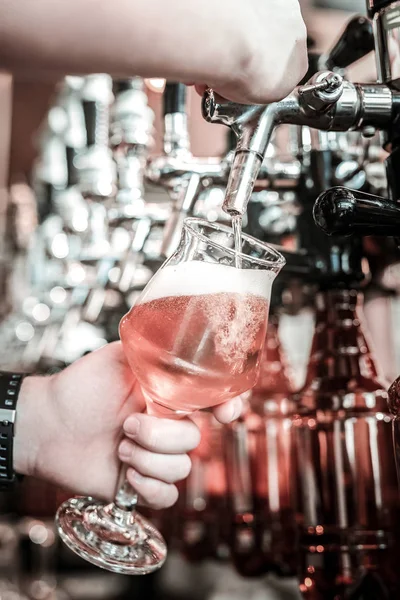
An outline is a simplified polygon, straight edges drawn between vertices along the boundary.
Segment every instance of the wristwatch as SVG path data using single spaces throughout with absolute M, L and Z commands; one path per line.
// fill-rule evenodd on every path
M 25 375 L 18 373 L 0 372 L 0 491 L 4 491 L 12 488 L 19 477 L 14 471 L 13 462 L 13 453 L 14 431 L 16 412 L 16 406 L 22 382 Z

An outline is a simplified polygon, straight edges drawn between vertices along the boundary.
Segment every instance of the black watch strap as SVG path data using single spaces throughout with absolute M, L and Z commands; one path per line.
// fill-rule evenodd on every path
M 23 374 L 0 372 L 0 492 L 11 488 L 17 480 L 17 475 L 14 470 L 13 465 L 13 445 L 14 431 L 16 412 L 16 406 L 21 386 L 24 376 Z

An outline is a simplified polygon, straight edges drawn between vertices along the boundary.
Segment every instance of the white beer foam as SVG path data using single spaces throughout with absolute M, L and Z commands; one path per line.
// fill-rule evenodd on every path
M 193 296 L 206 294 L 227 293 L 237 293 L 252 294 L 270 300 L 271 287 L 276 274 L 264 269 L 238 269 L 232 266 L 201 261 L 182 262 L 176 265 L 168 265 L 158 271 L 154 278 L 150 281 L 139 298 L 138 303 L 142 303 L 167 297 L 186 296 Z

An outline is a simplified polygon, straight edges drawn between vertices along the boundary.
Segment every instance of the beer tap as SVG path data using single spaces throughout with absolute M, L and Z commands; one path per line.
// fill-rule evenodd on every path
M 325 156 L 325 161 L 331 181 L 340 184 L 349 183 L 357 188 L 364 187 L 367 178 L 366 167 L 366 159 L 371 160 L 370 143 L 361 143 L 361 135 L 358 131 L 353 133 L 332 131 L 318 132 L 310 127 L 294 125 L 285 125 L 289 130 L 290 139 L 291 161 L 288 166 L 293 177 L 292 188 L 288 186 L 290 180 L 286 174 L 281 181 L 289 188 L 282 193 L 282 189 L 276 185 L 274 174 L 277 162 L 278 171 L 280 161 L 275 158 L 268 160 L 268 151 L 255 186 L 255 191 L 264 184 L 264 192 L 252 194 L 252 200 L 248 212 L 248 218 L 260 237 L 266 234 L 269 242 L 282 235 L 293 240 L 298 222 L 303 212 L 310 212 L 311 204 L 314 200 L 309 193 L 310 187 L 315 188 L 315 169 L 319 169 L 318 164 L 321 160 L 315 160 L 316 155 Z M 321 57 L 309 46 L 309 69 L 302 83 L 307 82 L 318 70 L 326 69 L 326 65 L 339 72 L 341 76 L 345 76 L 344 68 L 372 49 L 373 45 L 373 37 L 371 23 L 364 17 L 354 17 L 348 24 L 338 41 L 328 54 Z M 265 190 L 267 188 L 277 190 L 272 194 Z M 359 26 L 364 32 L 357 34 Z M 308 196 L 307 207 L 303 203 Z
M 222 174 L 228 169 L 228 165 L 219 158 L 204 158 L 194 157 L 190 151 L 190 145 L 186 109 L 186 85 L 175 83 L 167 83 L 164 95 L 164 154 L 153 159 L 149 162 L 146 174 L 148 180 L 153 183 L 162 187 L 168 191 L 172 200 L 172 210 L 171 215 L 166 224 L 161 252 L 165 256 L 169 256 L 176 247 L 179 240 L 184 219 L 192 210 L 205 179 L 210 185 L 215 177 L 220 179 Z
M 113 99 L 111 78 L 107 75 L 101 74 L 97 75 L 90 75 L 85 78 L 80 94 L 84 115 L 87 145 L 74 159 L 74 166 L 77 170 L 77 180 L 79 190 L 86 202 L 88 213 L 88 223 L 81 240 L 80 257 L 84 261 L 97 260 L 108 251 L 109 244 L 107 239 L 106 220 L 106 208 L 103 204 L 116 191 L 116 166 L 109 144 L 109 137 L 110 105 Z
M 144 170 L 149 150 L 153 142 L 153 126 L 154 114 L 148 105 L 147 96 L 144 91 L 144 84 L 140 77 L 128 80 L 120 80 L 114 83 L 115 100 L 110 111 L 110 142 L 118 176 L 118 187 L 114 192 L 104 198 L 94 195 L 95 200 L 102 200 L 100 204 L 91 202 L 92 196 L 88 198 L 91 210 L 96 209 L 92 216 L 92 223 L 99 222 L 98 232 L 103 227 L 104 233 L 100 240 L 104 242 L 96 261 L 96 275 L 80 308 L 80 317 L 83 322 L 97 326 L 106 313 L 118 314 L 125 309 L 124 294 L 130 289 L 138 266 L 142 261 L 141 253 L 151 222 L 144 200 Z M 100 141 L 104 151 L 106 139 L 108 148 L 108 126 L 106 134 L 102 135 Z M 86 261 L 95 257 L 89 253 Z
M 307 126 L 316 129 L 328 131 L 340 131 L 357 130 L 366 132 L 367 127 L 388 127 L 393 121 L 392 108 L 399 95 L 381 84 L 354 84 L 343 80 L 340 75 L 327 71 L 323 71 L 314 75 L 306 85 L 297 87 L 294 92 L 280 102 L 264 106 L 247 106 L 224 101 L 209 90 L 203 99 L 203 114 L 207 121 L 228 125 L 236 132 L 238 140 L 224 205 L 225 212 L 240 214 L 244 213 L 274 128 L 279 124 L 284 123 Z
M 386 236 L 391 235 L 397 238 L 397 200 L 400 196 L 399 160 L 400 149 L 399 111 L 397 94 L 400 87 L 400 69 L 399 65 L 400 47 L 398 40 L 400 22 L 398 2 L 387 0 L 369 0 L 367 4 L 368 14 L 372 21 L 375 40 L 376 58 L 379 84 L 387 86 L 393 95 L 392 121 L 390 127 L 384 127 L 381 136 L 382 142 L 389 155 L 385 161 L 387 178 L 389 199 L 377 196 L 369 196 L 344 188 L 333 188 L 325 191 L 318 199 L 314 209 L 314 217 L 316 224 L 328 234 L 357 235 L 376 235 Z M 395 249 L 386 247 L 390 255 L 382 256 L 380 271 L 390 263 L 397 261 Z
M 302 200 L 305 221 L 303 230 L 307 237 L 319 239 L 300 239 L 300 247 L 304 248 L 303 258 L 308 254 L 311 280 L 318 281 L 325 277 L 331 277 L 340 263 L 343 268 L 351 255 L 346 252 L 335 255 L 335 246 L 331 244 L 333 253 L 328 248 L 324 257 L 315 254 L 313 250 L 326 244 L 313 226 L 311 214 L 315 196 L 333 183 L 332 136 L 353 131 L 369 137 L 378 129 L 390 129 L 396 117 L 396 106 L 399 98 L 398 91 L 384 84 L 355 84 L 345 80 L 340 72 L 323 70 L 313 74 L 306 84 L 300 85 L 284 100 L 268 105 L 248 106 L 226 101 L 216 96 L 212 90 L 208 90 L 203 98 L 203 116 L 210 122 L 224 124 L 231 128 L 237 136 L 237 144 L 222 210 L 232 215 L 244 215 L 254 188 L 272 135 L 277 126 L 285 123 L 298 127 L 300 143 L 299 156 L 303 164 L 298 193 Z M 332 67 L 341 68 L 345 64 L 342 60 L 346 48 L 350 63 L 371 50 L 370 23 L 365 18 L 351 21 L 339 41 L 326 59 Z M 357 185 L 362 186 L 365 175 L 361 173 L 365 152 L 355 160 L 349 161 L 348 142 L 345 155 L 340 145 L 342 141 L 338 136 L 335 141 L 339 152 L 345 159 L 335 171 L 339 181 L 350 179 L 360 173 Z M 357 25 L 361 26 L 363 43 L 361 45 L 355 31 Z M 310 137 L 307 149 L 303 144 L 306 133 Z M 288 257 L 286 275 L 291 266 L 290 261 L 292 257 Z M 352 265 L 348 264 L 349 274 L 352 277 Z M 312 187 L 314 191 L 314 198 L 309 194 Z M 313 61 L 321 64 L 321 59 Z M 307 207 L 303 203 L 307 197 Z M 324 180 L 326 173 L 330 178 Z M 354 51 L 352 44 L 357 46 Z
M 66 77 L 62 88 L 60 103 L 64 111 L 66 119 L 66 126 L 62 134 L 63 151 L 65 155 L 66 183 L 61 189 L 57 189 L 53 199 L 53 212 L 61 218 L 63 229 L 71 236 L 82 236 L 88 228 L 89 222 L 89 209 L 78 185 L 78 172 L 76 161 L 87 146 L 87 134 L 84 113 L 80 94 L 84 84 L 84 78 L 78 77 Z
M 104 269 L 98 269 L 102 274 L 95 289 L 89 294 L 94 298 L 88 299 L 88 309 L 85 313 L 91 322 L 95 315 L 99 316 L 107 288 L 113 288 L 119 292 L 124 293 L 129 289 L 136 266 L 137 256 L 143 248 L 143 238 L 151 223 L 151 215 L 144 200 L 144 172 L 148 155 L 153 143 L 153 130 L 154 114 L 148 103 L 143 80 L 139 78 L 114 82 L 115 100 L 111 110 L 110 131 L 110 141 L 117 168 L 118 184 L 116 192 L 105 199 L 104 204 L 110 247 L 110 252 L 104 256 Z M 112 282 L 108 276 L 111 272 L 119 275 L 112 277 Z
M 84 113 L 87 136 L 87 148 L 77 156 L 75 160 L 78 169 L 79 185 L 82 193 L 85 197 L 97 200 L 107 198 L 114 192 L 115 188 L 116 173 L 112 153 L 109 147 L 109 115 L 110 105 L 113 99 L 111 78 L 107 75 L 87 75 L 81 91 L 81 99 Z
M 175 247 L 178 240 L 184 218 L 189 214 L 196 214 L 197 201 L 203 191 L 210 190 L 214 187 L 225 187 L 234 153 L 232 149 L 236 144 L 228 144 L 228 149 L 224 159 L 196 158 L 190 155 L 187 126 L 187 117 L 183 112 L 185 108 L 186 91 L 184 86 L 180 84 L 167 84 L 164 96 L 165 127 L 164 146 L 164 155 L 150 161 L 146 173 L 149 181 L 161 185 L 168 190 L 173 200 L 172 213 L 166 225 L 162 250 L 163 255 L 168 256 Z M 280 190 L 291 189 L 295 186 L 301 170 L 299 161 L 292 158 L 270 156 L 266 154 L 264 163 L 259 173 L 256 189 L 264 189 L 268 188 Z M 235 143 L 236 137 L 232 131 L 231 139 Z
M 115 83 L 115 101 L 111 110 L 110 140 L 117 166 L 118 176 L 118 191 L 108 207 L 108 221 L 111 226 L 120 223 L 125 220 L 130 221 L 143 213 L 144 205 L 144 186 L 145 170 L 149 152 L 153 145 L 154 111 L 149 107 L 147 95 L 144 90 L 144 81 L 137 77 L 132 79 L 119 81 Z
M 62 105 L 65 111 L 67 119 L 67 126 L 64 132 L 64 140 L 66 152 L 68 172 L 68 181 L 67 186 L 70 187 L 77 184 L 77 170 L 74 162 L 76 157 L 82 152 L 87 145 L 87 130 L 85 126 L 85 116 L 81 99 L 81 93 L 85 81 L 83 77 L 76 77 L 66 76 L 61 96 L 62 98 Z
M 66 188 L 68 175 L 67 160 L 63 135 L 67 125 L 67 115 L 65 110 L 57 103 L 49 112 L 46 119 L 41 128 L 38 138 L 39 154 L 34 164 L 33 171 L 33 189 L 37 198 L 39 218 L 42 220 L 52 211 L 56 192 Z
M 344 80 L 340 74 L 327 71 L 322 71 L 315 74 L 306 85 L 298 86 L 294 92 L 281 101 L 267 105 L 242 105 L 224 100 L 215 95 L 212 90 L 208 90 L 203 98 L 203 116 L 207 121 L 226 125 L 232 128 L 237 136 L 237 146 L 228 182 L 223 208 L 227 213 L 243 215 L 251 196 L 274 129 L 280 124 L 285 123 L 309 127 L 325 131 L 343 131 L 356 130 L 371 135 L 377 129 L 391 127 L 395 114 L 393 109 L 400 97 L 399 93 L 382 84 L 354 84 Z

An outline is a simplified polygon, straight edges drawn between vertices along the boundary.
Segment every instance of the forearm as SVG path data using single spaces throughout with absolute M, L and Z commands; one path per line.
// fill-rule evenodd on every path
M 230 0 L 170 0 L 166 6 L 165 0 L 114 0 L 108 3 L 101 0 L 16 0 L 0 0 L 0 66 L 18 73 L 36 77 L 41 74 L 58 76 L 69 73 L 106 72 L 117 77 L 137 75 L 147 77 L 162 77 L 187 81 L 191 80 L 212 82 L 209 77 L 219 82 L 227 79 L 246 53 L 238 36 L 236 20 L 231 17 L 233 8 Z

